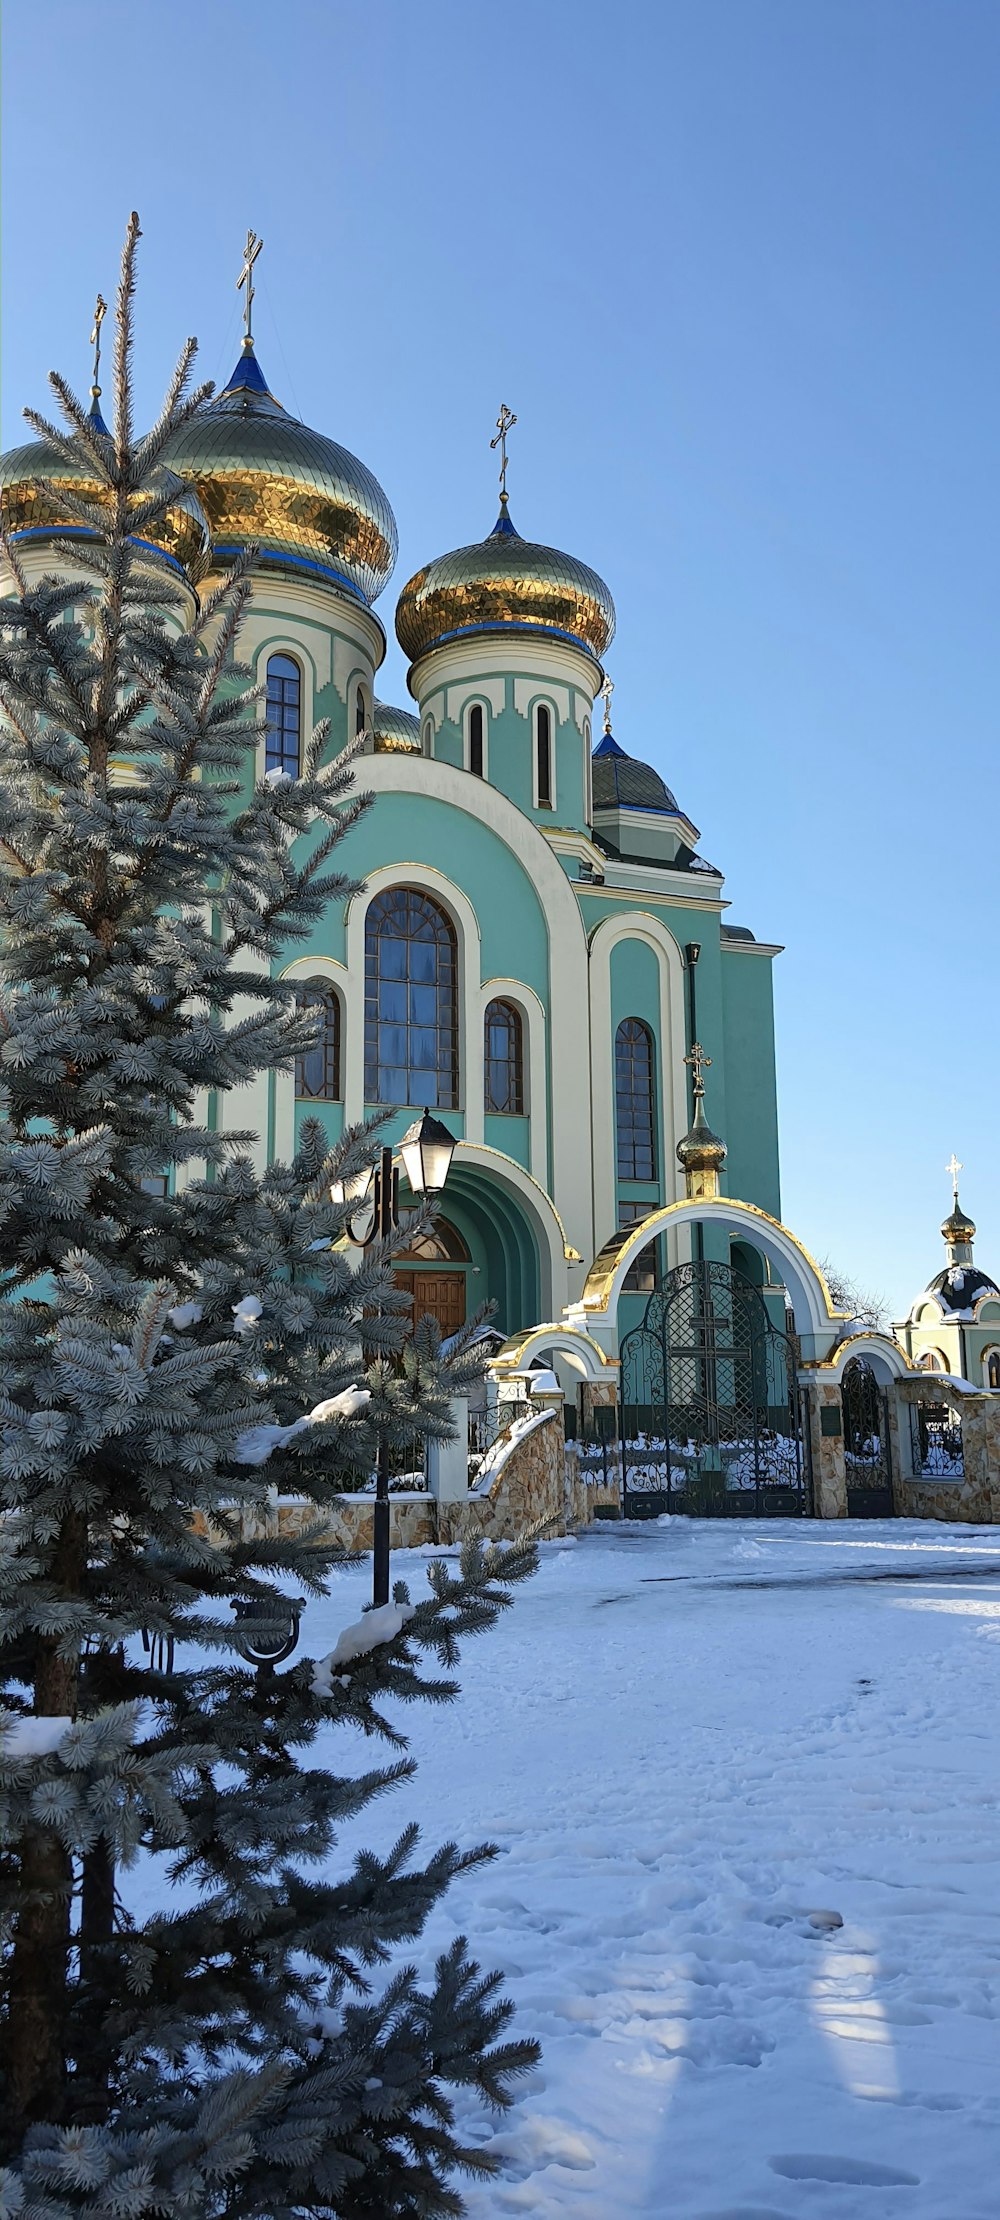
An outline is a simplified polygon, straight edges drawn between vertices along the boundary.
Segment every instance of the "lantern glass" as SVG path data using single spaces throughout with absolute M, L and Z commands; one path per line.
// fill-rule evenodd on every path
M 436 1196 L 442 1192 L 447 1179 L 456 1145 L 455 1139 L 445 1125 L 425 1109 L 422 1118 L 409 1128 L 400 1142 L 400 1154 L 411 1190 L 414 1195 Z

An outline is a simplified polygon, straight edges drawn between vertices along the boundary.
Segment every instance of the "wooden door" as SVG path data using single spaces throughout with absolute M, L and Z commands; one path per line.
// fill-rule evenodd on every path
M 466 1276 L 464 1272 L 396 1269 L 395 1283 L 413 1298 L 413 1323 L 426 1313 L 436 1316 L 443 1335 L 454 1333 L 466 1322 Z

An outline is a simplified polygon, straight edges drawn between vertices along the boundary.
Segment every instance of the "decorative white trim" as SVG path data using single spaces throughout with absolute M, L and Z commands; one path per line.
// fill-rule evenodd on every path
M 459 1142 L 457 1154 L 465 1164 L 478 1168 L 489 1178 L 512 1192 L 533 1224 L 539 1248 L 541 1306 L 543 1310 L 559 1312 L 566 1302 L 568 1289 L 568 1265 L 565 1253 L 565 1230 L 560 1217 L 544 1187 L 509 1156 L 484 1143 Z
M 556 737 L 559 721 L 552 692 L 539 693 L 536 687 L 530 705 L 530 734 L 533 807 L 537 810 L 545 809 L 555 811 L 557 804 L 557 754 Z M 538 773 L 538 747 L 539 743 L 538 718 L 541 708 L 547 711 L 549 724 L 548 745 L 549 795 L 544 802 L 540 796 Z
M 484 1046 L 484 1090 L 485 1086 L 485 1012 L 491 1001 L 499 999 L 515 1004 L 522 1018 L 524 1065 L 523 1077 L 526 1112 L 529 1123 L 529 1161 L 532 1177 L 548 1189 L 547 1113 L 548 1107 L 545 1007 L 534 990 L 521 981 L 505 977 L 492 977 L 481 984 L 482 1012 L 480 1023 Z
M 684 994 L 684 961 L 680 946 L 659 919 L 638 910 L 605 920 L 595 929 L 590 944 L 591 1098 L 595 1239 L 608 1238 L 618 1222 L 614 1108 L 614 1029 L 612 1023 L 611 959 L 613 949 L 622 941 L 639 940 L 652 949 L 657 960 L 659 979 L 659 1015 L 657 1029 L 657 1088 L 664 1159 L 660 1174 L 662 1189 L 669 1199 L 682 1199 L 683 1180 L 674 1150 L 688 1123 L 685 1070 L 686 1038 Z M 686 1259 L 690 1238 L 683 1243 L 685 1254 L 667 1252 L 670 1266 Z
M 551 1152 L 547 1184 L 567 1228 L 568 1241 L 585 1256 L 593 1254 L 594 1234 L 589 1117 L 589 1039 L 585 1018 L 588 1002 L 588 962 L 586 932 L 576 892 L 541 830 L 497 788 L 437 759 L 431 764 L 415 755 L 378 755 L 365 763 L 364 784 L 372 793 L 431 794 L 455 810 L 456 838 L 460 838 L 460 813 L 483 824 L 506 847 L 535 889 L 548 935 L 549 953 L 548 1082 L 550 1089 Z M 380 881 L 420 883 L 412 874 L 420 868 L 401 861 L 392 865 Z M 348 1015 L 347 1073 L 349 1086 L 354 1050 L 350 1009 Z M 361 896 L 352 905 L 349 916 L 365 901 Z M 482 1072 L 480 1067 L 478 1101 L 482 1105 Z M 471 1073 L 467 1083 L 467 1099 L 471 1100 Z M 358 976 L 363 980 L 363 948 Z M 352 968 L 351 1001 L 355 998 Z
M 469 695 L 461 712 L 461 717 L 464 767 L 469 775 L 480 775 L 485 779 L 489 779 L 489 768 L 491 705 L 481 690 Z M 471 718 L 475 708 L 482 712 L 482 774 L 473 774 L 471 759 Z
M 408 688 L 424 710 L 436 689 L 463 683 L 471 685 L 501 674 L 522 680 L 526 669 L 536 672 L 531 691 L 537 692 L 554 683 L 565 688 L 578 688 L 592 705 L 602 676 L 600 665 L 585 648 L 568 641 L 557 641 L 530 630 L 509 633 L 464 634 L 429 650 L 412 665 L 408 673 Z M 437 719 L 444 715 L 443 703 Z
M 325 955 L 314 954 L 297 957 L 286 965 L 278 975 L 281 979 L 295 982 L 315 977 L 328 979 L 337 989 L 341 1005 L 340 1047 L 341 1051 L 341 1095 L 337 1100 L 346 1105 L 348 975 L 346 967 L 338 960 Z M 275 1077 L 274 1106 L 274 1153 L 276 1160 L 287 1163 L 295 1150 L 295 1109 L 294 1072 L 276 1072 Z

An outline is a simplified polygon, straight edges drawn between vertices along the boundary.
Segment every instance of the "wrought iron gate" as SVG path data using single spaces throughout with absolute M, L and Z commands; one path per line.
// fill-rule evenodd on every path
M 858 1357 L 846 1364 L 841 1385 L 848 1516 L 855 1517 L 891 1517 L 894 1512 L 888 1396 L 880 1386 L 870 1365 Z
M 624 1336 L 621 1346 L 621 1417 L 624 1512 L 627 1517 L 650 1516 L 670 1509 L 713 1516 L 794 1515 L 807 1511 L 794 1349 L 790 1339 L 771 1319 L 761 1291 L 730 1266 L 700 1259 L 672 1270 L 650 1297 L 642 1324 Z

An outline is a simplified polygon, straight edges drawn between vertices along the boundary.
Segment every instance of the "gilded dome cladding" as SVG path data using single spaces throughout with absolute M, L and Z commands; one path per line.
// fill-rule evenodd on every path
M 405 710 L 376 701 L 374 705 L 374 753 L 421 753 L 418 717 Z
M 504 509 L 489 538 L 440 557 L 421 568 L 404 588 L 397 605 L 396 628 L 400 643 L 412 662 L 443 641 L 471 633 L 516 628 L 581 644 L 600 662 L 614 634 L 615 607 L 608 587 L 595 571 L 569 554 L 520 538 Z
M 59 500 L 62 488 L 77 498 L 102 507 L 108 500 L 107 489 L 83 467 L 72 463 L 47 441 L 34 441 L 0 456 L 0 519 L 11 538 L 59 538 L 92 536 Z M 170 505 L 152 529 L 147 527 L 137 544 L 196 576 L 203 566 L 209 538 L 204 510 L 197 494 L 172 471 L 160 468 L 156 480 L 171 492 Z
M 244 354 L 228 387 L 192 419 L 169 448 L 170 465 L 196 486 L 210 525 L 213 557 L 223 562 L 251 542 L 260 546 L 261 560 L 315 573 L 344 588 L 367 606 L 375 600 L 391 575 L 397 552 L 397 528 L 387 497 L 371 471 L 345 448 L 290 416 L 268 390 L 253 354 Z

